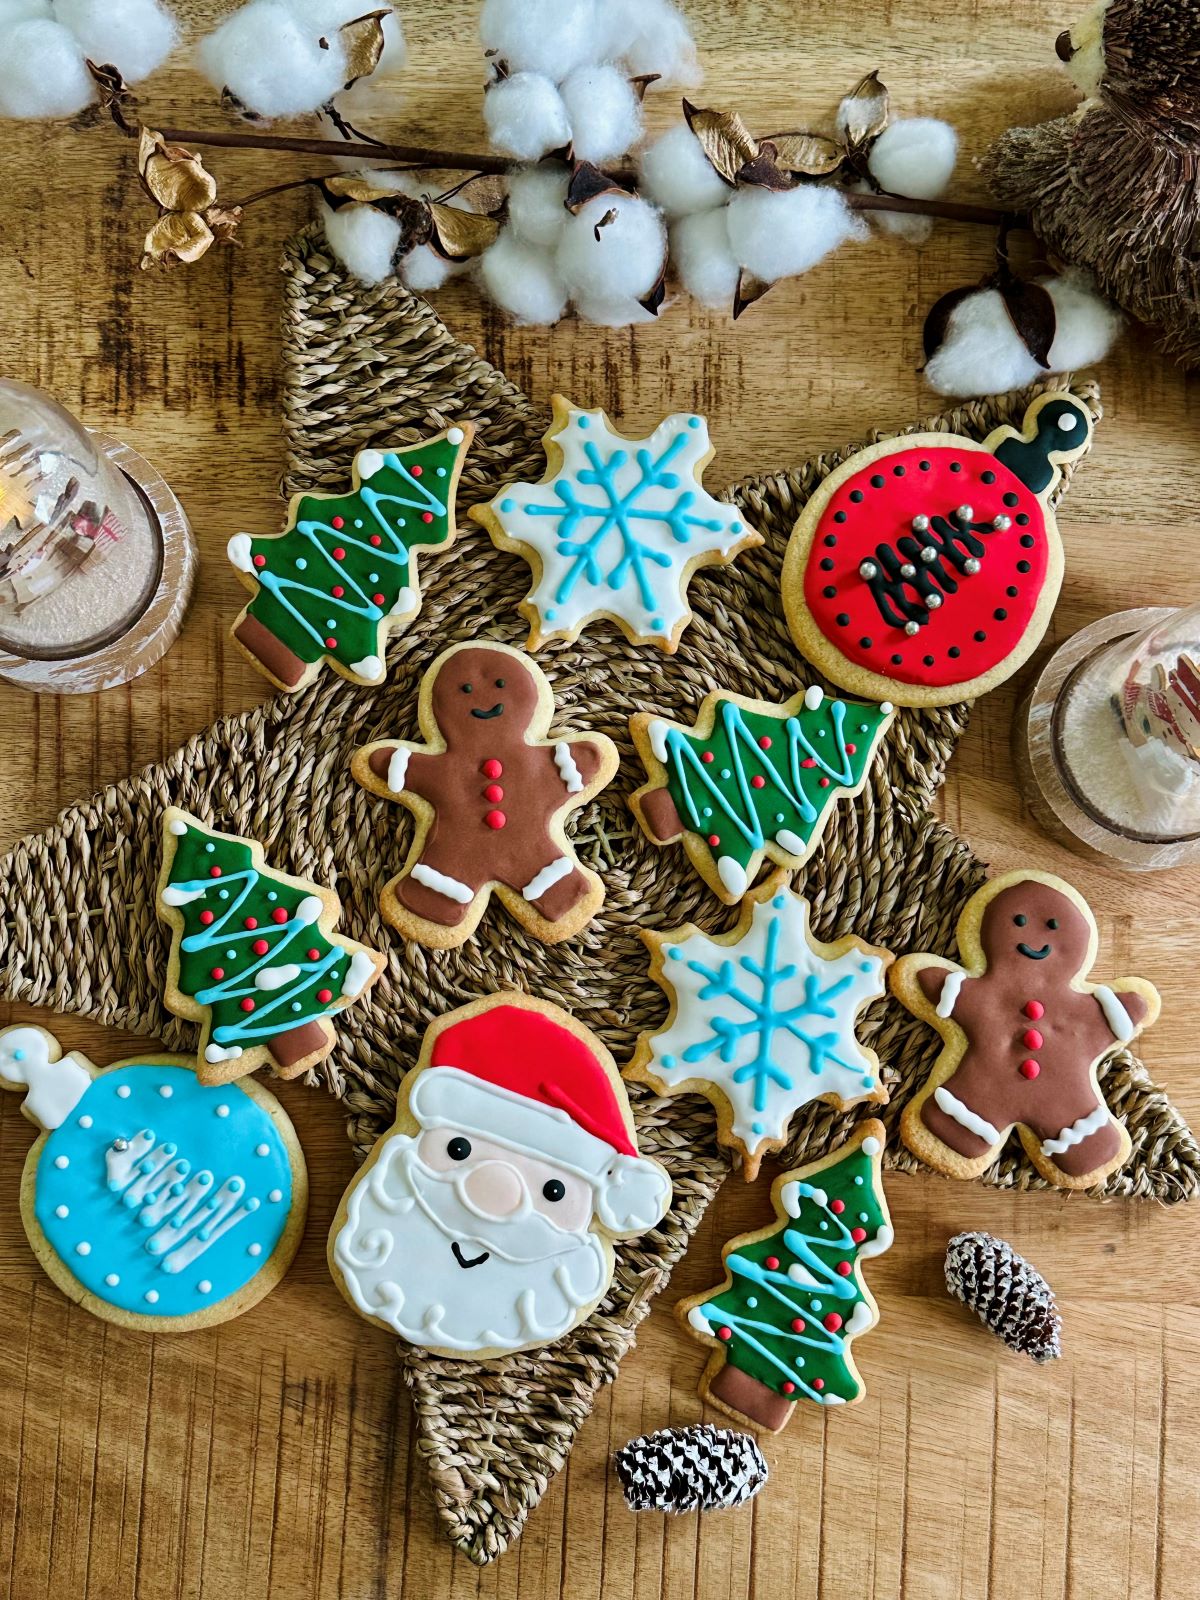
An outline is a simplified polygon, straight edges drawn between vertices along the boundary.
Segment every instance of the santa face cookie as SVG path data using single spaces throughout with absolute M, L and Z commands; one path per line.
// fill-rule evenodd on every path
M 333 1276 L 352 1305 L 368 1319 L 424 1349 L 451 1356 L 486 1358 L 552 1343 L 585 1319 L 609 1289 L 614 1266 L 612 1240 L 644 1233 L 661 1222 L 669 1204 L 671 1184 L 660 1164 L 639 1154 L 625 1089 L 610 1055 L 590 1032 L 554 1005 L 514 993 L 494 995 L 440 1018 L 428 1029 L 418 1062 L 401 1086 L 395 1127 L 378 1143 L 343 1198 L 332 1226 L 328 1256 Z
M 41 1028 L 21 1026 L 0 1032 L 0 1087 L 26 1091 L 22 1112 L 43 1131 L 27 1157 L 21 1189 L 22 1215 L 29 1241 L 43 1269 L 67 1296 L 103 1320 L 151 1332 L 181 1332 L 228 1320 L 256 1303 L 283 1277 L 298 1247 L 306 1214 L 308 1176 L 292 1125 L 274 1096 L 253 1082 L 206 1088 L 190 1060 L 170 1055 L 140 1058 L 99 1070 L 77 1052 L 63 1056 L 54 1037 Z
M 755 1180 L 764 1154 L 785 1144 L 793 1115 L 817 1099 L 844 1109 L 863 1102 L 882 1103 L 887 1099 L 876 1054 L 859 1043 L 855 1033 L 863 1008 L 886 992 L 885 974 L 892 955 L 849 935 L 827 945 L 810 934 L 808 902 L 787 890 L 785 873 L 777 873 L 745 899 L 737 926 L 726 935 L 708 936 L 690 924 L 669 933 L 642 932 L 652 955 L 651 974 L 672 1000 L 665 1028 L 642 1036 L 625 1078 L 648 1083 L 662 1094 L 699 1093 L 717 1108 L 719 1141 L 740 1153 L 744 1178 Z
M 530 624 L 530 650 L 555 637 L 573 641 L 595 618 L 614 621 L 632 644 L 649 643 L 673 654 L 691 615 L 685 592 L 692 574 L 702 566 L 731 563 L 740 552 L 763 542 L 737 509 L 706 494 L 700 480 L 713 452 L 704 418 L 689 413 L 670 415 L 648 436 L 632 441 L 617 433 L 602 410 L 584 411 L 555 395 L 552 426 L 544 439 L 548 472 L 540 484 L 518 483 L 507 486 L 489 504 L 472 507 L 471 516 L 487 528 L 496 546 L 523 556 L 534 570 L 534 585 L 519 608 Z
M 386 639 L 412 622 L 421 606 L 417 564 L 420 551 L 447 551 L 455 537 L 454 501 L 460 470 L 474 430 L 465 422 L 417 445 L 388 450 L 364 449 L 355 457 L 353 489 L 346 495 L 319 494 L 297 495 L 290 501 L 288 527 L 282 534 L 260 537 L 239 533 L 228 544 L 228 557 L 253 597 L 236 620 L 231 634 L 255 667 L 280 689 L 295 691 L 312 682 L 326 661 L 351 682 L 372 686 L 385 680 Z
M 885 1131 L 879 1120 L 860 1122 L 843 1145 L 820 1161 L 779 1176 L 770 1190 L 776 1221 L 761 1230 L 735 1238 L 722 1249 L 726 1280 L 716 1288 L 681 1301 L 676 1310 L 685 1327 L 713 1350 L 699 1387 L 703 1398 L 740 1421 L 779 1432 L 799 1400 L 828 1407 L 856 1403 L 865 1391 L 850 1348 L 854 1339 L 876 1325 L 879 1311 L 861 1275 L 861 1263 L 891 1248 L 893 1234 L 882 1185 L 881 1162 Z
M 472 936 L 493 892 L 530 933 L 548 943 L 570 937 L 587 923 L 603 903 L 604 887 L 597 874 L 579 863 L 564 831 L 566 818 L 604 788 L 618 769 L 617 749 L 607 737 L 549 730 L 555 707 L 549 682 L 528 656 L 510 647 L 492 643 L 455 645 L 436 659 L 423 677 L 417 710 L 425 745 L 393 740 L 379 740 L 354 754 L 352 773 L 368 790 L 413 810 L 418 825 L 406 868 L 384 888 L 380 905 L 385 919 L 407 937 L 436 948 L 456 947 Z
M 789 629 L 804 656 L 836 683 L 851 691 L 907 705 L 942 705 L 977 696 L 1000 683 L 1020 667 L 1040 643 L 1059 593 L 1064 557 L 1050 501 L 1063 465 L 1087 449 L 1092 420 L 1081 402 L 1066 394 L 1048 394 L 1032 403 L 1020 433 L 1005 425 L 981 443 L 952 434 L 909 435 L 858 452 L 826 479 L 811 497 L 790 538 L 781 585 Z
M 173 931 L 164 1002 L 175 1015 L 202 1023 L 199 1076 L 207 1084 L 227 1082 L 269 1064 L 284 1078 L 296 1077 L 330 1053 L 336 1040 L 330 1016 L 360 998 L 383 971 L 383 956 L 333 931 L 341 906 L 335 892 L 269 869 L 256 841 L 212 831 L 186 812 L 171 806 L 164 814 L 164 862 L 158 890 L 158 915 Z
M 879 744 L 892 720 L 892 705 L 874 706 L 827 697 L 818 686 L 811 686 L 779 706 L 730 694 L 709 694 L 692 730 L 643 712 L 630 719 L 633 738 L 651 781 L 632 796 L 631 805 L 646 835 L 657 845 L 681 839 L 694 868 L 725 903 L 736 904 L 752 883 L 765 857 L 795 870 L 815 851 L 835 800 L 860 793 Z
M 1154 986 L 1139 978 L 1119 979 L 1111 987 L 1088 980 L 1099 942 L 1095 921 L 1084 899 L 1066 882 L 1044 873 L 1013 872 L 990 881 L 967 902 L 956 930 L 962 966 L 933 955 L 907 955 L 892 968 L 892 986 L 900 1001 L 939 1032 L 945 1043 L 927 1083 L 906 1107 L 900 1127 L 905 1144 L 926 1163 L 953 1177 L 974 1178 L 993 1164 L 1015 1126 L 1030 1161 L 1049 1182 L 1064 1188 L 1092 1187 L 1125 1162 L 1132 1146 L 1125 1128 L 1106 1106 L 1097 1081 L 1098 1064 L 1119 1044 L 1127 1044 L 1157 1017 L 1160 1001 Z

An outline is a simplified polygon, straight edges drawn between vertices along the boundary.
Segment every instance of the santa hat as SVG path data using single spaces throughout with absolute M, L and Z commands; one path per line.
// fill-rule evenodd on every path
M 666 1213 L 671 1182 L 659 1164 L 639 1155 L 627 1119 L 627 1103 L 595 1048 L 576 1032 L 539 1010 L 505 999 L 443 1028 L 435 1039 L 428 1068 L 418 1074 L 409 1098 L 409 1108 L 423 1128 L 445 1127 L 469 1131 L 564 1168 L 586 1179 L 593 1186 L 596 1213 L 603 1226 L 614 1234 L 636 1234 L 655 1226 Z

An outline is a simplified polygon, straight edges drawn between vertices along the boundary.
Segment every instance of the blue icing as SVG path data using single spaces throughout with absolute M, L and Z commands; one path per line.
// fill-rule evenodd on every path
M 38 1223 L 58 1258 L 83 1288 L 118 1309 L 146 1316 L 181 1317 L 217 1304 L 245 1288 L 270 1259 L 286 1228 L 292 1202 L 292 1170 L 288 1151 L 269 1115 L 237 1083 L 205 1088 L 190 1069 L 171 1065 L 139 1064 L 100 1073 L 63 1124 L 48 1134 L 37 1167 L 34 1207 Z M 128 1142 L 124 1153 L 112 1149 L 119 1138 Z

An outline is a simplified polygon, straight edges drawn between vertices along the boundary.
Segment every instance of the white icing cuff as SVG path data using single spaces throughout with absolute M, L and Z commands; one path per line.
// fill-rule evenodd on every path
M 1042 1154 L 1051 1157 L 1065 1152 L 1100 1130 L 1107 1123 L 1110 1114 L 1106 1105 L 1101 1103 L 1088 1115 L 1079 1119 L 1069 1127 L 1061 1131 L 1057 1137 L 1043 1141 L 1041 1148 Z
M 377 474 L 385 464 L 383 454 L 377 450 L 371 449 L 366 449 L 358 453 L 355 464 L 360 479 L 368 480 Z
M 573 794 L 581 792 L 584 786 L 583 777 L 573 757 L 570 746 L 566 741 L 559 741 L 555 747 L 554 756 L 557 769 L 569 793 Z
M 415 610 L 418 605 L 418 598 L 416 592 L 413 588 L 405 586 L 400 591 L 389 613 L 392 616 L 405 615 Z
M 868 1258 L 881 1254 L 890 1249 L 894 1241 L 894 1231 L 889 1224 L 882 1224 L 873 1239 L 863 1242 L 859 1247 L 859 1257 Z
M 371 654 L 358 661 L 351 663 L 350 669 L 355 675 L 372 684 L 382 682 L 386 674 L 383 662 L 378 655 Z
M 659 719 L 654 719 L 647 725 L 647 737 L 652 753 L 659 762 L 666 765 L 669 752 L 668 742 L 669 724 Z
M 939 1107 L 949 1116 L 966 1129 L 991 1145 L 1000 1143 L 1002 1138 L 1000 1131 L 984 1118 L 980 1116 L 959 1100 L 942 1085 L 934 1090 L 934 1098 Z
M 203 897 L 207 891 L 206 888 L 189 888 L 182 886 L 169 885 L 163 889 L 161 897 L 164 904 L 173 907 L 181 907 Z
M 842 1331 L 845 1338 L 853 1338 L 866 1332 L 874 1325 L 875 1315 L 870 1305 L 865 1299 L 856 1304 Z M 860 1249 L 860 1256 L 866 1252 Z
M 466 436 L 462 428 L 456 426 L 448 429 L 446 435 L 447 441 L 454 445 L 460 445 Z
M 943 1019 L 951 1017 L 967 975 L 965 971 L 952 971 L 947 972 L 936 1008 L 936 1014 Z
M 411 753 L 407 747 L 400 746 L 394 750 L 389 760 L 387 775 L 387 786 L 394 793 L 399 794 L 404 791 L 406 775 Z
M 1136 1036 L 1137 1028 L 1130 1014 L 1112 989 L 1103 985 L 1095 985 L 1093 992 L 1103 1011 L 1107 1023 L 1115 1038 L 1122 1043 L 1128 1043 Z
M 227 555 L 232 564 L 240 570 L 249 573 L 254 572 L 251 550 L 252 549 L 250 536 L 245 533 L 239 533 L 230 538 L 227 544 Z
M 824 699 L 824 692 L 820 686 L 812 685 L 807 688 L 804 695 L 804 703 L 806 708 L 810 710 L 818 710 Z
M 188 824 L 179 818 L 173 818 L 169 824 L 169 832 L 173 835 L 178 837 L 185 836 L 188 831 Z
M 573 860 L 563 855 L 545 866 L 521 891 L 523 897 L 529 901 L 534 901 L 542 897 L 556 884 L 571 873 L 574 867 Z
M 474 897 L 474 892 L 465 884 L 422 863 L 418 863 L 412 870 L 410 875 L 414 880 L 457 903 L 465 905 L 470 903 Z
M 795 857 L 803 857 L 807 848 L 803 840 L 791 830 L 781 828 L 775 835 L 775 842 L 780 849 Z
M 712 1329 L 701 1307 L 693 1306 L 688 1313 L 688 1322 L 691 1327 L 703 1334 L 712 1335 Z
M 361 949 L 354 954 L 343 979 L 340 992 L 344 996 L 354 996 L 360 994 L 371 980 L 376 971 L 376 964 L 371 954 Z
M 207 1062 L 216 1063 L 238 1059 L 243 1053 L 242 1046 L 233 1046 L 226 1048 L 214 1043 L 209 1043 L 206 1047 L 204 1053 Z

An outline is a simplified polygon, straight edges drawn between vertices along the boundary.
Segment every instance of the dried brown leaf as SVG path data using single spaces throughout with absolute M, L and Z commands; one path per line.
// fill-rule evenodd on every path
M 204 220 L 214 235 L 214 242 L 221 245 L 234 244 L 239 242 L 236 236 L 242 220 L 243 212 L 240 206 L 227 207 L 212 206 L 204 214 Z
M 712 166 L 726 182 L 733 184 L 740 170 L 759 156 L 759 144 L 737 113 L 697 108 L 684 99 L 683 108 L 688 125 Z
M 610 176 L 591 163 L 579 162 L 573 170 L 569 184 L 565 203 L 568 210 L 576 214 L 592 200 L 602 195 L 629 193 L 626 189 Z
M 648 89 L 652 84 L 661 80 L 662 74 L 650 72 L 633 76 L 628 80 L 638 98 L 639 102 L 643 102 Z
M 616 221 L 618 216 L 617 208 L 609 208 L 594 225 L 593 232 L 595 240 L 599 244 L 602 230 Z
M 163 214 L 147 234 L 144 243 L 144 252 L 141 264 L 144 269 L 154 265 L 169 266 L 194 262 L 204 255 L 215 241 L 215 236 L 202 215 L 194 211 L 173 212 Z
M 877 70 L 863 77 L 842 104 L 841 116 L 844 122 L 846 145 L 852 152 L 875 139 L 887 126 L 889 115 L 889 97 L 887 89 L 880 81 Z
M 756 158 L 744 164 L 735 176 L 738 186 L 754 186 L 777 191 L 795 187 L 792 178 L 776 164 L 774 149 L 769 143 L 764 141 Z
M 371 75 L 378 66 L 385 46 L 383 23 L 393 13 L 390 5 L 345 22 L 338 31 L 346 54 L 347 62 L 346 88 Z
M 431 202 L 428 207 L 431 226 L 430 244 L 437 254 L 452 262 L 462 262 L 479 256 L 495 242 L 500 230 L 500 219 L 438 202 Z
M 978 292 L 979 285 L 969 285 L 953 289 L 942 295 L 931 308 L 926 317 L 923 328 L 923 346 L 926 359 L 931 359 L 944 342 L 950 317 L 959 304 L 971 294 Z
M 998 286 L 1008 315 L 1017 333 L 1033 358 L 1044 369 L 1048 369 L 1050 351 L 1056 331 L 1057 317 L 1053 299 L 1045 288 L 1038 284 L 1006 276 Z
M 831 174 L 841 165 L 845 151 L 835 139 L 824 135 L 805 131 L 792 131 L 772 134 L 764 137 L 762 144 L 771 144 L 774 148 L 776 165 L 784 171 L 811 177 L 819 177 Z
M 319 179 L 317 185 L 329 205 L 335 210 L 347 204 L 362 203 L 392 202 L 409 197 L 398 194 L 395 190 L 375 182 L 368 171 L 333 174 Z
M 643 309 L 657 316 L 665 300 L 666 290 L 667 265 L 665 261 L 663 268 L 655 285 L 639 302 Z
M 176 212 L 202 212 L 217 200 L 217 184 L 199 157 L 182 146 L 169 144 L 154 130 L 142 128 L 139 141 L 138 165 L 141 178 L 147 193 L 165 210 Z
M 746 309 L 764 296 L 773 285 L 756 277 L 745 269 L 741 270 L 735 290 L 732 318 L 736 321 Z

